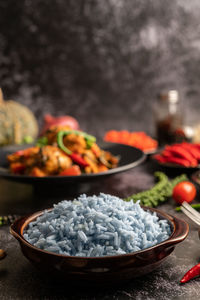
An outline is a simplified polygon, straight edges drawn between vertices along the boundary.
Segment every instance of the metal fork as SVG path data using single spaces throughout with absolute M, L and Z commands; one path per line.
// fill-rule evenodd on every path
M 181 206 L 181 211 L 190 218 L 193 222 L 199 226 L 200 226 L 200 213 L 199 213 L 186 202 L 183 202 Z

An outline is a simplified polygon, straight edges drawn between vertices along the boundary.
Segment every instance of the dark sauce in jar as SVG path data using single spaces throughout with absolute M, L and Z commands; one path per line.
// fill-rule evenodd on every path
M 162 146 L 166 144 L 171 144 L 177 142 L 181 142 L 185 139 L 185 135 L 183 129 L 183 115 L 177 91 L 173 90 L 166 92 L 159 95 L 154 112 L 155 112 L 155 118 L 156 134 L 159 145 Z

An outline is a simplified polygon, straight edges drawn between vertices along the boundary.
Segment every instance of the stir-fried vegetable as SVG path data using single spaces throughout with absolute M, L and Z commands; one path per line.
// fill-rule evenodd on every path
M 73 153 L 66 147 L 65 146 L 63 142 L 63 137 L 68 135 L 70 134 L 74 134 L 78 136 L 82 136 L 85 140 L 88 148 L 92 148 L 91 147 L 94 142 L 96 142 L 96 138 L 93 136 L 81 131 L 75 130 L 69 130 L 65 131 L 59 131 L 57 135 L 57 142 L 59 147 L 65 152 L 70 155 Z
M 72 176 L 79 175 L 83 173 L 93 173 L 104 172 L 111 168 L 115 168 L 117 166 L 119 159 L 111 154 L 112 153 L 100 149 L 96 142 L 96 138 L 93 136 L 81 131 L 69 129 L 69 127 L 57 127 L 54 126 L 47 131 L 44 136 L 39 138 L 35 147 L 22 150 L 7 156 L 10 166 L 11 172 L 17 174 L 25 174 L 40 177 L 50 175 Z
M 66 153 L 71 158 L 73 162 L 77 163 L 78 165 L 82 167 L 86 167 L 88 166 L 88 162 L 85 161 L 79 154 L 75 153 L 74 153 L 65 146 L 63 141 L 63 137 L 68 135 L 71 134 L 75 134 L 75 135 L 84 137 L 85 140 L 88 148 L 91 148 L 92 144 L 96 141 L 96 138 L 83 132 L 75 130 L 70 130 L 66 131 L 59 131 L 57 135 L 57 139 L 58 147 Z

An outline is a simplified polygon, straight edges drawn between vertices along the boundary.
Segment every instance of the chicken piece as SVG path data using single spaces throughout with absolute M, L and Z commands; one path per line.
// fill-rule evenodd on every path
M 63 151 L 58 148 L 57 147 L 48 145 L 41 148 L 36 157 L 37 164 L 36 165 L 40 167 L 40 169 L 48 175 L 58 174 L 59 173 L 64 170 L 68 168 L 72 165 L 72 161 L 70 157 L 63 153 Z
M 101 164 L 98 166 L 98 172 L 105 172 L 109 170 L 105 165 Z
M 85 140 L 83 136 L 78 135 L 74 134 L 69 134 L 64 137 L 63 142 L 65 146 L 66 147 L 73 152 L 81 154 L 87 149 L 87 145 Z
M 86 166 L 84 170 L 86 174 L 94 173 L 92 172 L 92 168 L 89 166 L 87 166 L 87 168 Z
M 32 148 L 23 149 L 25 150 L 20 150 L 12 154 L 8 155 L 7 154 L 7 159 L 10 163 L 24 161 L 24 159 L 26 159 L 34 157 L 35 154 L 38 153 L 40 148 L 38 147 L 30 147 Z
M 21 174 L 29 174 L 35 176 L 41 176 L 57 174 L 64 170 L 68 168 L 72 165 L 72 161 L 70 157 L 69 157 L 61 150 L 55 146 L 48 145 L 41 147 L 34 147 L 23 150 L 10 155 L 7 157 L 10 164 L 10 168 L 12 173 Z
M 39 177 L 43 177 L 47 175 L 47 174 L 40 169 L 41 168 L 35 167 L 33 168 L 32 168 L 29 174 L 31 176 Z
M 84 151 L 83 156 L 83 157 L 87 157 L 93 161 L 93 162 L 98 163 L 98 160 L 96 156 L 93 152 L 94 151 L 92 151 L 89 149 L 88 149 Z
M 88 166 L 86 167 L 85 168 L 86 173 L 98 173 L 98 166 L 97 162 L 93 161 L 92 159 L 87 156 L 84 156 L 85 161 L 88 163 Z
M 102 151 L 96 143 L 93 143 L 92 147 L 91 148 L 92 151 L 98 159 L 99 156 L 100 158 L 101 152 Z
M 69 126 L 55 125 L 52 126 L 48 129 L 44 135 L 48 140 L 48 144 L 51 145 L 57 145 L 57 135 L 59 131 L 65 131 L 72 130 Z

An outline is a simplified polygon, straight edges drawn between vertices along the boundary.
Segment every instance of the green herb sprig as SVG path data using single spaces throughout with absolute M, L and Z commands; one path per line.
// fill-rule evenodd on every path
M 155 207 L 164 202 L 168 200 L 172 195 L 172 193 L 174 186 L 180 182 L 188 180 L 187 174 L 183 174 L 174 178 L 175 179 L 169 180 L 169 179 L 165 173 L 161 172 L 155 172 L 154 175 L 157 180 L 157 182 L 151 189 L 135 194 L 131 195 L 123 200 L 128 201 L 132 200 L 136 203 L 139 199 L 140 200 L 140 204 L 146 206 L 151 207 Z

